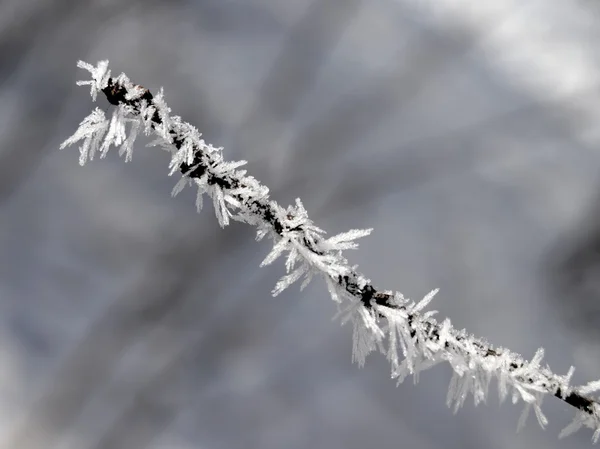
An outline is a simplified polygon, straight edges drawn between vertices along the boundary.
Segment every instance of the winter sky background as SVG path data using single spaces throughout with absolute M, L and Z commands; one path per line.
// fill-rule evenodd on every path
M 494 384 L 487 405 L 474 406 L 471 398 L 456 416 L 444 405 L 451 369 L 441 365 L 396 388 L 383 355 L 370 355 L 363 369 L 351 364 L 351 328 L 331 321 L 336 310 L 321 279 L 300 293 L 296 284 L 275 299 L 269 294 L 284 270 L 283 261 L 262 269 L 258 265 L 270 249 L 269 241 L 254 242 L 254 228 L 236 222 L 222 231 L 210 207 L 196 215 L 191 188 L 172 200 L 169 193 L 179 176 L 167 177 L 168 155 L 139 141 L 129 164 L 115 153 L 79 168 L 77 148 L 57 149 L 94 106 L 87 88 L 74 85 L 88 73 L 76 68 L 77 60 L 109 59 L 111 69 L 156 92 L 162 85 L 171 110 L 200 129 L 206 141 L 223 147 L 227 160 L 248 159 L 248 172 L 271 189 L 271 197 L 284 206 L 300 197 L 314 222 L 331 235 L 354 228 L 375 228 L 347 257 L 381 289 L 398 290 L 415 300 L 440 287 L 432 306 L 459 327 L 531 358 L 539 346 L 546 348 L 546 361 L 558 375 L 576 365 L 575 384 L 600 378 L 600 288 L 597 274 L 600 234 L 600 6 L 591 1 L 441 0 L 145 0 L 0 0 L 0 448 L 30 449 L 397 448 L 430 449 L 590 448 L 589 428 L 560 441 L 557 433 L 572 419 L 573 409 L 551 397 L 543 405 L 551 424 L 542 431 L 532 415 L 520 434 L 514 433 L 522 405 L 499 404 Z M 110 104 L 101 97 L 97 105 L 108 111 Z

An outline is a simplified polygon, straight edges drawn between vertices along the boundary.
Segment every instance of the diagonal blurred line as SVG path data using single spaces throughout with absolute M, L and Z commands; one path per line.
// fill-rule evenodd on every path
M 169 352 L 169 361 L 164 368 L 146 382 L 141 384 L 135 391 L 131 405 L 119 413 L 113 424 L 91 447 L 98 449 L 144 449 L 173 422 L 183 405 L 181 399 L 183 395 L 181 391 L 186 387 L 176 380 L 183 374 L 186 361 L 195 347 L 194 341 L 189 341 L 179 347 L 175 353 Z
M 259 90 L 257 109 L 273 117 L 289 118 L 307 92 L 311 89 L 320 66 L 326 59 L 338 42 L 341 36 L 361 4 L 361 0 L 353 0 L 344 3 L 343 8 L 339 2 L 331 0 L 316 0 L 309 6 L 308 11 L 293 29 Z M 254 114 L 247 118 L 253 118 Z
M 179 415 L 201 398 L 209 396 L 206 391 L 190 391 L 189 383 L 185 384 L 185 378 L 191 372 L 200 372 L 205 383 L 214 382 L 220 386 L 228 381 L 223 379 L 223 364 L 219 362 L 246 345 L 250 344 L 257 345 L 261 343 L 254 338 L 256 330 L 252 323 L 257 305 L 255 301 L 235 300 L 231 298 L 226 306 L 216 310 L 201 310 L 207 325 L 188 319 L 184 324 L 166 316 L 160 323 L 168 331 L 149 336 L 146 341 L 148 348 L 170 348 L 162 352 L 162 360 L 159 368 L 153 372 L 128 373 L 125 378 L 117 379 L 108 386 L 108 397 L 124 389 L 128 390 L 127 398 L 116 407 L 113 423 L 93 445 L 95 449 L 123 448 L 140 449 L 148 447 L 154 439 L 170 427 Z M 284 310 L 289 310 L 289 304 L 281 301 L 269 302 L 273 299 L 266 298 L 270 305 L 259 314 L 260 319 L 280 317 Z M 178 306 L 178 315 L 195 316 L 189 303 Z M 251 288 L 242 284 L 233 295 L 245 298 Z M 277 331 L 276 327 L 269 332 L 263 329 L 257 337 L 262 340 L 271 339 L 271 333 Z M 237 258 L 227 265 L 234 272 L 238 271 L 237 262 L 243 267 L 245 263 Z M 135 379 L 135 387 L 130 389 L 131 379 Z M 234 327 L 227 323 L 237 323 Z M 257 282 L 250 279 L 250 284 Z
M 292 159 L 288 165 L 293 166 L 303 160 L 319 160 L 322 167 L 328 161 L 335 159 L 341 153 L 361 140 L 387 116 L 417 98 L 430 81 L 448 64 L 454 63 L 474 49 L 480 42 L 471 35 L 448 36 L 431 29 L 427 29 L 418 34 L 417 42 L 408 46 L 408 55 L 403 47 L 397 54 L 397 59 L 406 61 L 403 65 L 398 64 L 397 69 L 383 75 L 375 77 L 355 95 L 346 95 L 306 127 L 298 131 L 295 138 L 290 144 Z M 292 178 L 286 189 L 293 190 L 307 183 L 307 176 L 313 176 L 304 172 L 296 172 L 300 173 L 297 179 Z M 510 19 L 507 18 L 496 26 L 500 27 Z M 525 9 L 529 3 L 525 2 L 520 9 Z M 493 33 L 496 29 L 490 29 L 489 34 Z M 430 43 L 425 37 L 431 37 Z
M 284 26 L 272 12 L 268 3 L 239 1 L 235 2 L 205 1 L 201 2 L 192 2 L 191 8 L 198 7 L 200 12 L 194 19 L 194 23 L 202 32 L 210 35 L 229 39 L 233 38 L 242 40 L 270 36 L 273 31 L 282 31 Z
M 452 179 L 476 168 L 478 162 L 477 158 L 459 157 L 462 153 L 468 155 L 478 151 L 478 145 L 464 145 L 455 152 L 447 154 L 432 153 L 428 148 L 436 148 L 435 142 L 444 141 L 445 145 L 451 146 L 453 141 L 460 140 L 469 141 L 491 132 L 490 127 L 499 126 L 506 122 L 525 120 L 535 112 L 546 111 L 544 120 L 552 124 L 555 130 L 560 128 L 561 114 L 554 112 L 557 107 L 557 99 L 537 100 L 529 104 L 457 129 L 415 139 L 397 147 L 382 151 L 373 156 L 367 156 L 371 162 L 363 165 L 363 159 L 357 159 L 353 165 L 347 168 L 347 174 L 330 192 L 330 197 L 318 211 L 324 210 L 334 203 L 339 210 L 359 204 L 365 204 L 387 193 L 417 189 L 434 182 Z M 583 90 L 576 95 L 570 95 L 558 102 L 564 104 L 589 96 L 590 92 L 596 92 L 600 85 Z M 532 157 L 543 152 L 545 148 L 534 148 L 530 153 Z M 402 154 L 402 159 L 394 163 L 389 155 Z M 382 164 L 373 164 L 373 157 L 382 159 Z M 437 156 L 441 158 L 434 164 L 427 163 Z M 412 152 L 406 154 L 405 149 L 415 147 Z
M 142 449 L 148 447 L 152 441 L 170 426 L 180 413 L 199 396 L 198 392 L 190 392 L 184 378 L 195 365 L 201 363 L 203 367 L 202 374 L 204 378 L 219 376 L 219 368 L 218 360 L 227 355 L 228 347 L 234 349 L 248 341 L 248 334 L 244 327 L 248 324 L 248 318 L 257 304 L 250 301 L 231 301 L 230 306 L 227 310 L 220 310 L 208 317 L 206 321 L 222 323 L 234 322 L 239 324 L 234 328 L 224 325 L 214 326 L 211 333 L 209 326 L 204 328 L 196 322 L 190 322 L 183 326 L 163 322 L 170 330 L 170 337 L 176 341 L 162 358 L 166 360 L 156 372 L 146 377 L 140 376 L 128 405 L 115 413 L 114 423 L 92 446 L 96 449 L 108 449 L 115 448 Z M 285 302 L 277 302 L 269 306 L 268 315 L 278 316 L 281 309 L 289 307 Z M 150 346 L 162 346 L 159 339 L 151 341 Z M 118 391 L 120 387 L 116 383 L 111 386 L 114 391 Z M 208 356 L 214 359 L 210 364 L 205 363 Z M 243 288 L 240 295 L 247 296 L 247 291 Z M 181 313 L 190 313 L 183 309 Z
M 467 40 L 436 39 L 431 43 L 425 41 L 430 31 L 423 31 L 417 42 L 408 49 L 408 54 L 401 55 L 407 62 L 405 71 L 395 70 L 392 73 L 374 77 L 368 84 L 354 93 L 346 95 L 324 113 L 320 115 L 304 129 L 298 131 L 295 138 L 290 144 L 292 158 L 288 165 L 293 166 L 302 160 L 307 161 L 318 160 L 322 163 L 333 159 L 349 147 L 354 145 L 372 129 L 378 126 L 384 118 L 398 108 L 398 104 L 407 103 L 420 94 L 430 79 L 436 75 L 438 71 L 448 63 L 456 60 L 457 53 L 466 53 L 474 46 Z
M 178 302 L 197 279 L 196 274 L 201 271 L 206 262 L 201 256 L 206 240 L 196 238 L 197 228 L 191 227 L 168 239 L 157 250 L 158 254 L 148 263 L 142 274 L 129 291 L 123 295 L 107 308 L 102 317 L 93 324 L 74 350 L 63 363 L 39 400 L 32 404 L 28 413 L 8 438 L 0 444 L 2 448 L 36 449 L 43 445 L 48 446 L 72 423 L 99 385 L 108 378 L 122 355 L 123 350 L 134 341 L 147 335 L 155 325 L 178 306 Z M 219 242 L 226 246 L 240 243 L 229 235 L 229 242 Z M 31 429 L 43 429 L 48 433 L 41 435 Z
M 305 95 L 312 87 L 320 67 L 337 44 L 342 34 L 361 4 L 361 0 L 347 0 L 341 5 L 337 0 L 313 0 L 305 14 L 292 30 L 266 76 L 258 87 L 258 91 L 236 131 L 233 139 L 236 146 L 238 142 L 243 142 L 246 147 L 253 146 L 267 138 L 273 139 L 264 133 L 264 122 L 289 120 Z

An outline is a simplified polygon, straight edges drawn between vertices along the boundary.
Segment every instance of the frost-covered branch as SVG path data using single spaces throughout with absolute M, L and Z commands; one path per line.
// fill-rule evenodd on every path
M 164 101 L 162 89 L 154 96 L 145 88 L 131 83 L 125 73 L 112 78 L 107 61 L 101 61 L 95 66 L 79 61 L 78 66 L 92 73 L 92 81 L 79 81 L 78 85 L 90 85 L 93 101 L 101 91 L 112 105 L 116 106 L 110 119 L 98 107 L 82 121 L 77 131 L 62 144 L 60 149 L 82 140 L 79 161 L 82 165 L 98 151 L 103 158 L 111 145 L 120 147 L 119 154 L 130 160 L 134 141 L 140 131 L 156 138 L 147 146 L 159 146 L 171 154 L 170 175 L 178 171 L 183 175 L 172 190 L 173 197 L 189 184 L 197 187 L 196 207 L 202 209 L 205 192 L 212 200 L 220 227 L 228 226 L 230 219 L 257 226 L 257 241 L 268 235 L 275 244 L 260 266 L 269 265 L 286 252 L 286 275 L 279 280 L 272 292 L 275 296 L 302 277 L 301 291 L 316 274 L 324 279 L 331 297 L 337 304 L 342 324 L 351 321 L 353 325 L 353 360 L 362 366 L 367 355 L 376 348 L 385 354 L 392 367 L 392 375 L 400 384 L 410 373 L 417 382 L 419 372 L 446 360 L 454 370 L 447 397 L 447 404 L 458 411 L 469 393 L 473 394 L 475 404 L 486 401 L 491 378 L 496 378 L 501 402 L 511 393 L 513 404 L 520 399 L 526 403 L 517 427 L 522 427 L 532 407 L 540 425 L 544 427 L 547 421 L 540 408 L 543 398 L 549 393 L 577 409 L 573 422 L 562 431 L 560 436 L 565 436 L 584 426 L 594 429 L 593 442 L 600 438 L 600 403 L 589 394 L 600 390 L 600 380 L 576 388 L 569 385 L 574 367 L 564 376 L 554 374 L 547 365 L 542 368 L 543 348 L 538 350 L 531 361 L 525 361 L 520 355 L 503 348 L 494 348 L 484 340 L 453 328 L 448 318 L 439 323 L 432 317 L 437 311 L 424 311 L 438 290 L 433 291 L 416 304 L 397 292 L 378 290 L 342 256 L 342 250 L 358 248 L 355 239 L 369 235 L 372 229 L 362 230 L 354 229 L 329 238 L 324 237 L 325 232 L 313 224 L 299 198 L 294 206 L 282 207 L 269 198 L 269 190 L 243 170 L 238 170 L 246 161 L 225 162 L 221 149 L 205 143 L 197 129 L 174 115 Z

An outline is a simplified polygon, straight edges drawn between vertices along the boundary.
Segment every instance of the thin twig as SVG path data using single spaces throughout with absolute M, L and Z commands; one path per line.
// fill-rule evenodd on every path
M 198 203 L 200 209 L 202 193 L 208 192 L 212 196 L 221 227 L 228 224 L 228 217 L 259 226 L 259 238 L 269 233 L 276 242 L 274 248 L 262 265 L 270 264 L 286 250 L 291 251 L 286 265 L 288 273 L 298 259 L 305 265 L 281 279 L 274 291 L 275 295 L 305 274 L 305 286 L 315 273 L 323 275 L 333 299 L 341 303 L 342 297 L 352 303 L 341 312 L 354 324 L 354 358 L 361 366 L 367 354 L 376 347 L 387 356 L 392 364 L 392 376 L 397 377 L 400 384 L 409 373 L 417 378 L 419 371 L 448 360 L 454 371 L 447 400 L 448 405 L 454 404 L 455 412 L 464 402 L 468 392 L 472 392 L 476 404 L 486 400 L 489 383 L 493 375 L 498 378 L 501 401 L 507 394 L 507 385 L 513 388 L 512 402 L 522 399 L 526 404 L 518 426 L 523 424 L 532 405 L 541 426 L 547 422 L 540 408 L 544 393 L 549 393 L 579 410 L 573 422 L 560 433 L 563 437 L 584 425 L 594 429 L 594 443 L 600 436 L 600 403 L 588 394 L 600 389 L 600 381 L 575 388 L 568 385 L 574 368 L 565 376 L 556 375 L 548 368 L 539 366 L 544 352 L 539 348 L 532 361 L 526 361 L 518 354 L 503 348 L 494 348 L 484 340 L 454 329 L 448 319 L 439 324 L 432 316 L 436 311 L 421 312 L 438 290 L 433 291 L 417 304 L 404 298 L 400 293 L 379 290 L 342 257 L 341 250 L 355 248 L 354 239 L 367 235 L 371 230 L 353 230 L 326 240 L 318 234 L 324 232 L 311 223 L 299 199 L 295 208 L 289 207 L 285 210 L 268 198 L 268 189 L 241 171 L 233 170 L 243 163 L 224 163 L 219 149 L 203 143 L 194 127 L 171 115 L 160 93 L 157 98 L 147 89 L 131 83 L 124 73 L 113 79 L 107 69 L 108 61 L 102 61 L 95 67 L 80 61 L 79 66 L 92 72 L 93 80 L 77 84 L 91 84 L 93 99 L 98 92 L 103 92 L 110 103 L 117 106 L 110 124 L 98 110 L 84 120 L 75 135 L 63 143 L 62 148 L 84 138 L 80 162 L 85 164 L 91 144 L 90 160 L 107 130 L 101 149 L 103 157 L 111 144 L 122 144 L 130 159 L 131 141 L 124 143 L 125 119 L 144 127 L 147 134 L 154 133 L 160 137 L 157 141 L 172 154 L 171 168 L 182 173 L 182 183 L 196 183 L 199 190 Z M 232 215 L 228 208 L 239 208 L 239 215 Z M 404 357 L 401 363 L 397 356 L 400 348 Z M 383 341 L 387 332 L 388 348 L 384 348 Z

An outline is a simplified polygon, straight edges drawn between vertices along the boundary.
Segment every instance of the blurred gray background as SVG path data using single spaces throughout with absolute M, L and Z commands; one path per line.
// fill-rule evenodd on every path
M 558 441 L 558 431 L 572 419 L 573 409 L 553 397 L 544 402 L 550 429 L 541 430 L 533 417 L 519 434 L 514 433 L 522 405 L 497 404 L 495 384 L 488 404 L 474 408 L 471 399 L 455 417 L 444 403 L 451 368 L 439 366 L 396 388 L 384 357 L 372 354 L 363 369 L 351 364 L 351 329 L 330 321 L 336 310 L 321 279 L 300 293 L 297 284 L 275 299 L 269 293 L 284 271 L 283 262 L 259 269 L 270 242 L 254 242 L 254 228 L 236 223 L 221 231 L 210 205 L 198 216 L 191 188 L 173 200 L 169 194 L 179 175 L 167 177 L 168 155 L 139 141 L 131 163 L 125 164 L 114 151 L 106 158 L 79 168 L 77 148 L 57 149 L 93 107 L 88 90 L 74 85 L 88 73 L 76 68 L 76 61 L 108 59 L 114 74 L 122 72 L 154 92 L 162 85 L 171 110 L 199 128 L 208 142 L 224 147 L 227 160 L 248 159 L 248 171 L 271 189 L 273 199 L 285 206 L 300 196 L 314 221 L 331 235 L 353 228 L 375 228 L 358 251 L 346 253 L 379 288 L 398 290 L 416 300 L 437 286 L 442 288 L 432 306 L 458 326 L 530 358 L 539 346 L 546 347 L 546 360 L 559 375 L 576 365 L 575 383 L 600 378 L 600 54 L 600 7 L 594 1 L 440 0 L 145 0 L 0 0 L 0 449 L 401 448 L 590 448 L 589 429 Z M 101 97 L 98 105 L 109 112 L 111 106 Z

